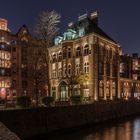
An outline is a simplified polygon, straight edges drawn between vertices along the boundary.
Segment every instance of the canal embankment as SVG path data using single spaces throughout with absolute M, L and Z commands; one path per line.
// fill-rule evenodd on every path
M 93 125 L 94 127 L 94 124 L 113 119 L 116 119 L 136 114 L 140 114 L 140 101 L 138 100 L 130 100 L 128 101 L 121 100 L 117 101 L 109 101 L 95 102 L 92 104 L 81 105 L 69 106 L 63 106 L 44 108 L 32 109 L 8 110 L 4 110 L 0 111 L 0 121 L 4 123 L 10 130 L 14 132 L 22 139 L 29 139 L 34 138 L 38 136 L 43 136 L 53 134 L 55 134 L 64 130 L 66 130 L 80 127 L 89 125 Z

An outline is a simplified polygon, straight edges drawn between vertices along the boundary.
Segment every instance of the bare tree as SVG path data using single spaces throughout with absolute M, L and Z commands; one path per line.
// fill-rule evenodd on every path
M 82 88 L 86 82 L 87 84 L 87 82 L 89 78 L 87 74 L 80 72 L 79 74 L 75 75 L 71 75 L 68 79 L 69 87 L 70 95 L 71 95 L 75 94 L 73 93 L 74 91 L 74 87 L 75 89 L 76 85 L 80 85 Z
M 33 93 L 33 97 L 36 101 L 36 106 L 38 106 L 39 98 L 40 95 L 38 94 L 40 94 L 39 91 L 43 91 L 44 87 L 45 78 L 43 73 L 45 68 L 42 61 L 41 54 L 42 56 L 42 51 L 41 46 L 31 46 L 30 48 L 30 52 L 29 57 L 28 55 L 30 61 L 29 62 L 29 72 L 28 70 L 29 76 L 29 81 L 31 84 L 34 95 Z
M 48 48 L 52 46 L 53 40 L 55 36 L 58 32 L 59 31 L 58 24 L 59 26 L 61 16 L 56 11 L 52 11 L 48 12 L 47 10 L 47 12 L 43 11 L 39 16 L 37 22 L 35 26 L 35 31 L 37 38 L 41 41 L 42 45 L 41 58 L 45 66 L 44 76 L 46 80 L 45 79 L 45 83 L 47 86 L 48 93 L 49 97 L 51 95 L 51 91 L 49 75 L 49 55 Z

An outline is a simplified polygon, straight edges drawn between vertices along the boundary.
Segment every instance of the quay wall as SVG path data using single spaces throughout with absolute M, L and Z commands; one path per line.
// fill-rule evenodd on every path
M 83 105 L 69 106 L 62 106 L 46 108 L 31 109 L 11 110 L 6 110 L 0 111 L 0 121 L 6 125 L 9 129 L 17 134 L 20 138 L 24 140 L 26 139 L 37 138 L 37 136 L 43 136 L 51 134 L 54 134 L 61 131 L 69 130 L 69 129 L 81 127 L 85 125 L 94 125 L 95 123 L 99 123 L 106 120 L 115 119 L 140 113 L 140 101 L 136 100 L 131 100 L 129 101 L 108 101 L 96 102 L 92 104 Z

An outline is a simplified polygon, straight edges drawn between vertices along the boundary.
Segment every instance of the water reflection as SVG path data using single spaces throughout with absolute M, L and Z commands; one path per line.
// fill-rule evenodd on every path
M 46 139 L 49 140 L 140 140 L 140 118 L 136 118 L 134 119 L 124 120 L 120 122 L 115 122 L 110 124 L 110 123 L 103 125 L 97 126 L 93 128 L 84 129 L 73 133 L 57 137 L 53 138 Z

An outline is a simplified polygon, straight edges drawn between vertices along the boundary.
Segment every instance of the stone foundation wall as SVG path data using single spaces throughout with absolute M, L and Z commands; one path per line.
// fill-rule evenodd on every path
M 20 110 L 16 110 L 0 111 L 0 121 L 4 123 L 8 128 L 14 132 L 22 139 L 28 138 L 42 134 L 46 134 L 55 133 L 58 131 L 67 129 L 79 127 L 85 125 L 94 125 L 94 123 L 111 119 L 114 119 L 134 114 L 136 114 L 140 113 L 140 101 L 136 100 L 133 100 L 129 101 L 116 101 L 96 102 L 92 104 L 84 105 L 70 106 L 60 107 L 42 108 L 36 109 Z

